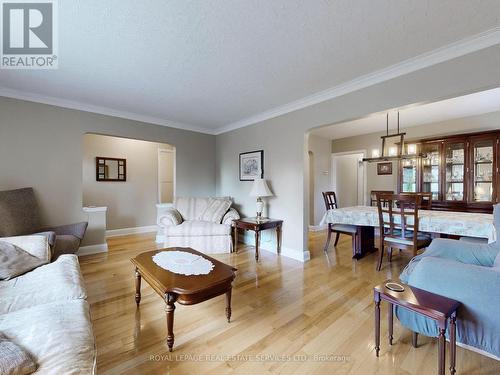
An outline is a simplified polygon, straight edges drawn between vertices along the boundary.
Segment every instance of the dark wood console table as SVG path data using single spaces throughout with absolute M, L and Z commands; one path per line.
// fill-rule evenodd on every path
M 458 301 L 401 283 L 396 281 L 388 280 L 374 288 L 375 312 L 375 344 L 376 356 L 379 357 L 380 345 L 380 301 L 384 300 L 389 303 L 388 316 L 388 326 L 389 344 L 392 345 L 393 335 L 393 309 L 395 305 L 405 308 L 415 313 L 423 315 L 436 321 L 439 329 L 438 342 L 438 375 L 444 375 L 445 371 L 445 347 L 446 349 L 445 335 L 448 323 L 449 321 L 450 351 L 450 373 L 455 375 L 456 349 L 456 312 L 460 305 Z M 394 282 L 404 286 L 405 290 L 401 292 L 392 291 L 384 285 L 388 282 Z M 413 332 L 412 342 L 413 346 L 417 347 L 417 334 Z
M 281 250 L 282 232 L 282 228 L 283 220 L 269 219 L 262 219 L 258 220 L 257 218 L 242 218 L 234 221 L 234 225 L 235 247 L 234 251 L 237 251 L 238 241 L 238 229 L 251 230 L 255 232 L 255 258 L 257 262 L 259 258 L 260 232 L 262 231 L 275 228 L 277 235 L 277 249 L 278 255 Z

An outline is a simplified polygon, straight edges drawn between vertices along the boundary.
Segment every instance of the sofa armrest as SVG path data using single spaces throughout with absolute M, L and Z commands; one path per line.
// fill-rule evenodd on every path
M 500 250 L 500 245 L 496 243 L 490 244 L 486 244 L 475 242 L 460 241 L 448 239 L 434 239 L 428 248 L 424 253 L 426 257 L 429 256 L 453 260 L 467 264 L 490 267 L 493 266 L 495 259 Z
M 82 222 L 78 223 L 71 224 L 58 226 L 45 228 L 41 231 L 50 231 L 55 232 L 56 236 L 61 235 L 72 235 L 82 240 L 85 234 L 88 224 L 87 222 Z
M 161 215 L 158 220 L 158 225 L 163 227 L 179 225 L 183 222 L 182 216 L 181 215 L 177 209 L 171 207 L 171 208 L 166 209 Z
M 26 236 L 4 237 L 0 239 L 2 241 L 8 242 L 18 247 L 32 255 L 47 262 L 50 262 L 52 253 L 51 252 L 51 248 L 49 244 L 47 236 L 43 235 L 28 235 Z
M 222 220 L 222 224 L 229 225 L 233 226 L 233 221 L 241 218 L 238 212 L 234 208 L 230 208 L 226 213 L 223 218 Z

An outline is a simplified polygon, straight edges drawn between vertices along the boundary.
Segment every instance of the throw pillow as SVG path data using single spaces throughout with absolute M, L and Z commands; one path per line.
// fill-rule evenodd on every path
M 199 220 L 212 222 L 217 223 L 221 223 L 223 217 L 230 207 L 232 203 L 231 200 L 224 198 L 210 198 L 207 207 L 200 217 Z
M 0 332 L 0 374 L 4 375 L 21 375 L 30 374 L 36 371 L 37 366 L 28 352 L 11 341 L 4 335 Z
M 0 241 L 0 280 L 8 280 L 30 271 L 40 266 L 48 263 L 48 261 L 43 259 L 38 258 L 32 255 L 15 245 L 5 241 Z

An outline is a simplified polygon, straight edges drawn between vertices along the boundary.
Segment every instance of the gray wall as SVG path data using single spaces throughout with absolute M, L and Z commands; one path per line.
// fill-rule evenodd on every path
M 86 218 L 82 211 L 82 182 L 83 134 L 88 133 L 98 133 L 171 144 L 176 147 L 177 165 L 177 193 L 181 195 L 206 196 L 215 194 L 215 136 L 149 124 L 113 117 L 0 97 L 0 190 L 11 189 L 28 186 L 34 186 L 40 204 L 45 224 L 61 224 L 73 222 Z
M 107 230 L 155 225 L 156 221 L 156 203 L 158 203 L 158 149 L 173 149 L 167 144 L 92 134 L 84 134 L 83 139 L 83 206 L 107 206 Z M 126 159 L 126 166 L 127 172 L 126 181 L 96 181 L 96 169 L 95 160 L 96 156 Z M 173 170 L 173 165 L 169 165 L 170 169 Z
M 331 184 L 331 141 L 325 138 L 320 137 L 310 134 L 308 144 L 308 151 L 312 152 L 313 156 L 313 170 L 309 170 L 310 178 L 313 182 L 313 191 L 309 191 L 309 199 L 314 202 L 312 213 L 310 216 L 313 220 L 309 222 L 312 225 L 319 225 L 322 218 L 325 212 L 325 205 L 321 192 L 330 190 Z
M 284 219 L 283 236 L 283 245 L 292 251 L 298 252 L 307 251 L 307 229 L 309 220 L 308 203 L 309 198 L 308 185 L 308 167 L 307 132 L 311 129 L 329 124 L 361 117 L 372 113 L 413 103 L 441 100 L 500 85 L 500 45 L 490 48 L 387 81 L 304 109 L 261 122 L 253 126 L 234 130 L 217 136 L 216 143 L 217 178 L 217 195 L 230 195 L 235 197 L 244 215 L 253 215 L 254 201 L 249 197 L 250 183 L 238 181 L 238 153 L 259 149 L 265 149 L 265 178 L 270 180 L 276 196 L 270 200 L 270 216 Z M 307 252 L 303 256 L 307 259 Z
M 416 140 L 433 137 L 495 129 L 500 129 L 500 112 L 494 112 L 485 114 L 440 122 L 405 128 L 401 130 L 407 133 L 406 141 Z M 376 133 L 333 140 L 331 150 L 333 153 L 360 150 L 366 150 L 369 157 L 371 154 L 371 150 L 376 148 L 381 149 L 381 135 L 385 135 L 385 131 Z M 367 173 L 367 200 L 370 190 L 397 190 L 397 162 L 393 162 L 393 175 L 377 176 L 376 163 L 366 163 Z

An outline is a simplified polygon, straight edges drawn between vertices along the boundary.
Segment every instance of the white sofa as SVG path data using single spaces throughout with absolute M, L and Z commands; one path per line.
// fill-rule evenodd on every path
M 10 340 L 30 353 L 38 367 L 34 374 L 56 374 L 61 375 L 84 374 L 95 374 L 95 361 L 96 353 L 89 308 L 83 280 L 76 255 L 61 255 L 52 263 L 46 264 L 15 278 L 5 281 L 0 281 L 0 332 Z M 50 259 L 50 248 L 45 236 L 29 236 L 2 238 L 0 240 L 13 243 L 34 256 L 45 259 Z
M 164 208 L 158 215 L 158 220 L 159 232 L 157 238 L 157 242 L 163 242 L 165 247 L 190 247 L 194 249 L 207 254 L 222 253 L 228 253 L 232 252 L 233 246 L 232 236 L 233 220 L 241 218 L 238 213 L 234 208 L 230 208 L 232 203 L 230 198 L 206 198 L 180 197 L 175 200 L 173 207 Z

